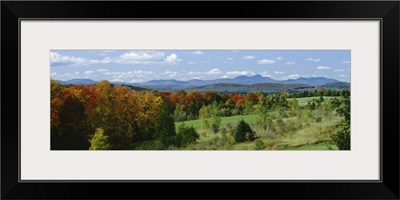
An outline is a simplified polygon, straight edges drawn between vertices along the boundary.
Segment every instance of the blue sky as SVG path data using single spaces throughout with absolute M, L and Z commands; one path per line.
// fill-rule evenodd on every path
M 115 51 L 97 50 L 52 50 L 50 53 L 50 75 L 52 79 L 61 80 L 68 80 L 78 78 L 88 78 L 96 81 L 103 80 L 107 80 L 113 82 L 125 82 L 130 83 L 143 82 L 155 79 L 168 79 L 185 80 L 196 79 L 207 80 L 221 78 L 233 78 L 241 75 L 245 75 L 249 76 L 258 75 L 278 80 L 282 80 L 293 79 L 301 77 L 324 77 L 336 79 L 342 81 L 350 82 L 350 50 L 157 50 L 151 51 L 147 50 L 143 51 L 139 50 L 119 50 Z

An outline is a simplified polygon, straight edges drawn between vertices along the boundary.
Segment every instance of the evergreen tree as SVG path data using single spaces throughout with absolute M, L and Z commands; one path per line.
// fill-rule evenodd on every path
M 155 128 L 155 139 L 161 144 L 162 148 L 166 148 L 174 143 L 174 138 L 175 134 L 176 136 L 174 119 L 173 118 L 168 111 L 167 107 L 163 104 L 161 108 L 160 113 L 156 121 Z
M 244 142 L 245 141 L 254 140 L 255 138 L 254 132 L 251 128 L 248 123 L 247 123 L 243 120 L 241 120 L 237 126 L 234 133 L 234 139 L 236 143 Z

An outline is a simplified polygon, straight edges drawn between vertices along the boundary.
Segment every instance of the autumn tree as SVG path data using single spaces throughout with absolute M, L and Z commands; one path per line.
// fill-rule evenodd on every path
M 107 150 L 111 149 L 111 146 L 109 142 L 109 138 L 108 136 L 104 134 L 104 130 L 100 128 L 97 128 L 95 133 L 90 141 L 90 145 L 91 143 L 89 150 Z
M 89 144 L 88 140 L 87 135 L 90 130 L 87 125 L 87 117 L 85 113 L 85 103 L 81 91 L 74 88 L 69 88 L 64 91 L 61 98 L 62 102 L 60 106 L 58 111 L 59 127 L 59 132 L 56 134 L 52 134 L 52 149 L 73 150 L 84 150 L 89 148 Z

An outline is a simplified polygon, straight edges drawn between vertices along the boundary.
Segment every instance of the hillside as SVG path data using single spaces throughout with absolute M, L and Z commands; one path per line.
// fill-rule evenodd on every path
M 226 83 L 217 83 L 219 84 L 215 84 L 185 89 L 188 90 L 195 90 L 201 92 L 210 91 L 214 91 L 222 93 L 241 93 L 256 92 L 273 93 L 292 90 L 295 89 L 299 87 L 303 87 L 307 86 L 304 84 L 293 84 L 271 83 L 265 83 L 249 85 L 232 84 Z
M 346 89 L 350 88 L 350 83 L 346 82 L 333 82 L 331 83 L 327 83 L 321 86 L 322 87 L 329 89 Z

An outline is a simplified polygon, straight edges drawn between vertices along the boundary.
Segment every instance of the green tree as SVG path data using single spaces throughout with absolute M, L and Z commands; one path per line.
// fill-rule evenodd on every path
M 199 138 L 199 134 L 196 131 L 193 126 L 186 126 L 183 122 L 178 128 L 176 138 L 176 145 L 179 147 L 184 147 L 195 142 Z
M 90 141 L 90 145 L 91 143 L 89 150 L 107 150 L 111 149 L 111 146 L 109 142 L 109 138 L 108 136 L 104 134 L 104 130 L 101 128 L 97 128 L 95 133 Z
M 340 150 L 350 150 L 351 146 L 351 142 L 350 123 L 350 98 L 349 96 L 346 98 L 342 99 L 341 105 L 337 108 L 337 112 L 340 116 L 344 117 L 344 121 L 339 125 L 339 129 L 336 133 L 332 135 L 332 138 L 336 145 Z
M 181 104 L 177 103 L 174 111 L 174 117 L 175 121 L 183 121 L 187 120 L 187 116 L 185 110 L 184 111 L 185 106 Z
M 221 121 L 221 117 L 217 116 L 218 109 L 218 105 L 215 100 L 211 105 L 205 106 L 202 107 L 199 112 L 199 117 L 201 120 L 201 127 L 206 130 L 210 130 L 215 133 L 217 133 L 219 130 L 220 125 Z
M 234 139 L 236 143 L 245 142 L 245 141 L 254 140 L 255 138 L 254 132 L 251 128 L 250 125 L 243 120 L 241 120 L 238 124 L 234 132 Z
M 350 150 L 351 146 L 350 124 L 350 121 L 343 121 L 339 126 L 339 130 L 336 132 L 337 133 L 332 135 L 332 138 L 336 145 L 340 150 Z
M 174 136 L 176 135 L 174 119 L 173 118 L 168 111 L 167 107 L 163 104 L 161 108 L 160 113 L 157 119 L 156 118 L 155 129 L 155 139 L 161 144 L 162 148 L 166 148 L 174 143 Z

